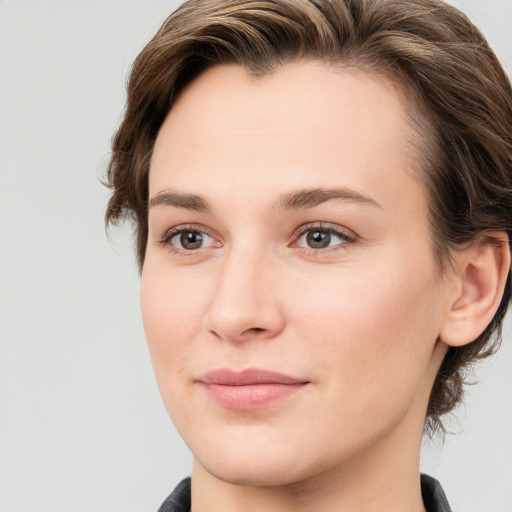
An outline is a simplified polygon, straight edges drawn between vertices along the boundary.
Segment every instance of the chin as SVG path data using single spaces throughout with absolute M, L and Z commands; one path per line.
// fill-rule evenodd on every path
M 243 432 L 232 433 L 228 436 L 209 435 L 208 443 L 201 443 L 197 446 L 190 442 L 189 446 L 195 458 L 208 473 L 218 479 L 231 484 L 236 485 L 265 487 L 287 485 L 301 481 L 313 476 L 314 470 L 307 467 L 303 443 L 293 442 L 295 440 L 274 439 L 263 432 L 258 435 L 249 435 Z
M 331 445 L 326 449 L 322 449 L 311 435 L 294 435 L 289 432 L 285 434 L 266 429 L 256 429 L 250 433 L 250 426 L 221 433 L 209 432 L 207 443 L 198 441 L 189 445 L 194 457 L 204 470 L 215 478 L 229 484 L 243 486 L 266 487 L 295 486 L 315 481 L 331 468 L 338 466 L 348 453 L 344 453 L 343 445 L 334 451 Z
M 275 456 L 268 460 L 264 459 L 260 457 L 256 460 L 223 460 L 220 464 L 216 461 L 198 461 L 208 473 L 217 479 L 233 485 L 261 487 L 284 486 L 297 483 L 312 477 L 312 475 L 298 464 L 296 460 L 294 464 L 289 464 Z

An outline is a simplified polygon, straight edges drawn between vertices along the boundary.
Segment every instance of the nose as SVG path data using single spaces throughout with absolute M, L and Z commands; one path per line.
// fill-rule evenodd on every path
M 206 330 L 218 338 L 233 342 L 238 342 L 254 339 L 270 339 L 276 336 L 284 329 L 285 323 L 284 309 L 279 297 L 279 271 L 271 261 L 260 253 L 249 254 L 243 250 L 237 252 L 233 251 L 226 256 L 219 271 L 219 278 L 207 313 L 204 319 L 204 326 Z

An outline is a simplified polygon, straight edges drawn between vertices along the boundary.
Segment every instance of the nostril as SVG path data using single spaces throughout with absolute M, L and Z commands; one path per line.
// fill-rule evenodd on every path
M 265 331 L 265 329 L 263 328 L 250 328 L 245 331 L 245 333 L 257 333 Z

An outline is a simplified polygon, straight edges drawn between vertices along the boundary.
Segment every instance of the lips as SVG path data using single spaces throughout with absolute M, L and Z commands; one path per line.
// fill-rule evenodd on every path
M 251 368 L 238 372 L 228 369 L 220 369 L 209 372 L 200 377 L 198 381 L 203 387 L 207 395 L 217 404 L 228 409 L 251 410 L 261 408 L 291 396 L 304 388 L 310 381 L 299 379 L 277 372 Z

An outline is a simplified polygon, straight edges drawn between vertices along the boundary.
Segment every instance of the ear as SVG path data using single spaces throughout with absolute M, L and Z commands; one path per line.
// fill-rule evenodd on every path
M 511 258 L 508 237 L 505 232 L 489 232 L 469 248 L 455 254 L 455 260 L 453 282 L 448 300 L 446 313 L 441 326 L 440 340 L 447 345 L 456 347 L 465 345 L 475 340 L 482 333 L 492 320 L 499 306 L 510 270 Z

